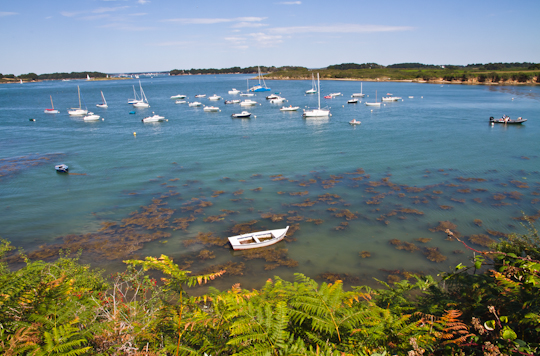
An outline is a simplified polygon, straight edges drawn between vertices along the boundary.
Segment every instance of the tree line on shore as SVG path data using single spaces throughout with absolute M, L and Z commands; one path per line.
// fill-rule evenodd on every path
M 19 251 L 25 266 L 15 270 L 9 270 L 5 257 L 13 254 L 13 248 L 8 241 L 0 240 L 0 274 L 0 352 L 5 355 L 246 355 L 360 355 L 364 356 L 405 355 L 538 355 L 540 349 L 540 238 L 533 224 L 535 218 L 523 218 L 529 222 L 529 232 L 524 235 L 512 235 L 481 251 L 470 247 L 457 234 L 447 229 L 446 234 L 472 251 L 470 265 L 459 264 L 455 269 L 437 276 L 410 274 L 400 281 L 380 282 L 381 288 L 359 287 L 344 288 L 342 281 L 321 284 L 299 273 L 293 283 L 276 277 L 267 281 L 261 289 L 245 290 L 238 283 L 223 292 L 211 287 L 206 294 L 195 296 L 189 294 L 189 288 L 195 285 L 208 283 L 228 272 L 224 270 L 202 275 L 192 275 L 165 256 L 125 261 L 126 271 L 105 276 L 103 272 L 82 264 L 65 254 L 53 262 L 31 261 Z
M 352 79 L 409 80 L 420 79 L 426 81 L 438 80 L 467 82 L 474 81 L 481 83 L 496 82 L 506 82 L 510 81 L 523 83 L 530 82 L 540 82 L 540 72 L 534 72 L 540 69 L 540 63 L 521 62 L 516 63 L 497 63 L 458 65 L 436 65 L 417 63 L 402 63 L 385 66 L 374 63 L 357 64 L 353 63 L 345 63 L 333 65 L 324 68 L 312 69 L 300 66 L 284 66 L 278 67 L 268 66 L 234 67 L 218 69 L 213 68 L 201 69 L 174 69 L 169 72 L 170 75 L 236 74 L 256 74 L 259 70 L 272 78 L 303 79 L 309 79 L 314 70 L 320 73 L 321 78 L 330 79 L 339 79 L 348 78 Z M 108 74 L 99 72 L 75 72 L 67 73 L 58 73 L 40 74 L 32 73 L 17 75 L 0 73 L 0 82 L 30 81 L 45 80 L 80 79 L 86 79 L 88 74 L 91 78 L 105 78 Z

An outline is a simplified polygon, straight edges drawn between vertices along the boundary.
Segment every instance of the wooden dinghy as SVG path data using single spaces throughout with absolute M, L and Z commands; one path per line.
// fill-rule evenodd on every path
M 228 237 L 230 243 L 234 250 L 241 250 L 250 249 L 269 246 L 283 240 L 290 226 L 285 227 L 287 228 L 281 229 L 269 230 L 265 231 L 248 233 L 246 234 Z

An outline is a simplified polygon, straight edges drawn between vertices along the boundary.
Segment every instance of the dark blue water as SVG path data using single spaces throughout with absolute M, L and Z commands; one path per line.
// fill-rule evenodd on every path
M 219 95 L 225 99 L 240 98 L 226 93 L 233 88 L 245 90 L 247 76 L 235 75 L 140 78 L 151 108 L 134 110 L 127 102 L 139 82 L 135 80 L 50 82 L 0 85 L 0 210 L 1 237 L 33 254 L 47 246 L 53 251 L 58 248 L 83 249 L 83 259 L 98 267 L 119 268 L 122 259 L 167 254 L 194 272 L 209 271 L 227 265 L 235 274 L 224 277 L 217 285 L 226 287 L 239 280 L 245 287 L 257 287 L 274 274 L 287 277 L 298 271 L 317 278 L 342 278 L 354 284 L 371 283 L 373 277 L 382 278 L 405 271 L 433 273 L 467 261 L 471 255 L 458 242 L 446 240 L 446 233 L 435 231 L 440 222 L 450 222 L 467 242 L 470 236 L 483 234 L 496 241 L 496 233 L 526 233 L 517 216 L 536 214 L 539 208 L 539 87 L 503 87 L 363 82 L 363 92 L 370 96 L 357 105 L 346 103 L 351 94 L 360 91 L 359 81 L 321 81 L 321 93 L 342 92 L 343 96 L 321 102 L 331 107 L 332 117 L 321 119 L 303 119 L 300 112 L 279 112 L 280 104 L 270 104 L 263 93 L 256 94 L 251 119 L 232 119 L 231 114 L 246 109 L 239 106 L 193 98 L 196 94 Z M 217 239 L 231 236 L 233 225 L 251 222 L 253 230 L 295 225 L 296 232 L 287 240 L 257 256 L 232 253 L 228 245 L 213 244 L 206 240 L 190 241 L 200 233 L 212 233 Z M 316 107 L 318 96 L 303 93 L 312 86 L 310 81 L 267 81 L 268 86 L 288 99 L 287 105 Z M 105 120 L 92 123 L 68 116 L 66 108 L 78 106 L 77 84 L 88 108 Z M 169 99 L 176 94 L 188 94 L 188 100 L 219 106 L 222 112 L 210 113 Z M 488 125 L 488 118 L 505 115 L 529 119 L 523 126 Z M 389 93 L 404 99 L 374 108 L 363 104 L 374 99 L 376 90 L 378 98 Z M 169 121 L 145 125 L 141 119 L 155 112 Z M 54 164 L 68 163 L 71 175 L 56 174 Z M 440 263 L 428 260 L 429 248 L 438 248 Z M 50 106 L 49 94 L 60 114 L 48 115 L 42 111 Z M 96 108 L 102 90 L 110 108 Z M 191 218 L 186 229 L 179 229 L 179 219 Z M 355 117 L 363 124 L 353 127 L 347 123 Z M 369 252 L 371 257 L 361 258 L 361 251 Z M 161 219 L 159 224 L 148 224 L 151 219 Z

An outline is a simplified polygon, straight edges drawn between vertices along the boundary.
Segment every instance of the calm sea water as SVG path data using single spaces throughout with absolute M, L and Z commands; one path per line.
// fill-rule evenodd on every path
M 166 254 L 195 273 L 224 267 L 232 272 L 213 284 L 223 289 L 238 281 L 245 287 L 258 287 L 275 274 L 289 279 L 296 271 L 321 280 L 338 277 L 358 286 L 407 271 L 437 274 L 471 258 L 459 242 L 446 240 L 446 233 L 435 231 L 441 222 L 450 222 L 467 242 L 470 236 L 482 234 L 496 240 L 496 233 L 526 233 L 517 219 L 523 214 L 536 215 L 540 207 L 539 144 L 540 87 L 503 87 L 365 82 L 362 91 L 370 96 L 357 105 L 346 103 L 351 94 L 360 91 L 360 82 L 322 81 L 322 95 L 338 91 L 344 95 L 322 103 L 331 107 L 332 117 L 324 119 L 303 119 L 300 112 L 279 112 L 279 104 L 271 104 L 264 98 L 269 92 L 256 94 L 257 106 L 248 109 L 255 116 L 250 119 L 233 119 L 230 114 L 244 110 L 240 106 L 208 101 L 208 95 L 217 94 L 226 99 L 238 98 L 226 92 L 234 88 L 245 91 L 247 75 L 140 78 L 151 108 L 134 110 L 127 102 L 139 84 L 137 80 L 48 82 L 0 86 L 0 210 L 0 236 L 32 254 L 48 247 L 83 248 L 83 261 L 111 270 L 122 268 L 122 259 Z M 231 235 L 234 224 L 251 223 L 254 230 L 296 226 L 291 238 L 256 255 L 233 253 L 228 245 L 220 246 L 194 239 L 201 232 L 223 239 Z M 304 95 L 312 81 L 267 81 L 268 86 L 288 99 L 287 106 L 317 106 L 317 95 Z M 67 108 L 78 105 L 77 84 L 88 109 L 102 116 L 105 121 L 87 122 L 67 115 Z M 170 100 L 174 94 L 187 94 L 189 100 L 219 106 L 222 112 L 210 113 Z M 505 115 L 529 119 L 523 126 L 488 125 L 488 118 Z M 365 106 L 364 101 L 373 101 L 376 93 L 379 99 L 388 93 L 404 98 L 375 108 Z M 167 118 L 168 122 L 145 124 L 140 120 L 154 112 Z M 56 174 L 54 164 L 68 163 L 71 175 Z M 48 115 L 42 111 L 50 106 L 49 94 L 60 114 Z M 440 263 L 428 260 L 429 249 L 438 248 Z M 102 90 L 110 108 L 96 108 Z M 148 220 L 162 218 L 161 225 L 149 230 Z M 192 217 L 185 229 L 179 229 L 179 219 Z M 150 238 L 138 237 L 158 231 L 167 234 Z M 355 117 L 363 124 L 353 127 L 347 123 Z M 207 98 L 195 99 L 195 94 L 207 94 Z M 369 252 L 370 257 L 361 258 L 361 252 Z

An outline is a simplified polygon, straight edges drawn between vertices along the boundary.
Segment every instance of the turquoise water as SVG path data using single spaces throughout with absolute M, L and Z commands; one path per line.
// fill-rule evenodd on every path
M 350 94 L 360 91 L 360 83 L 348 81 L 322 81 L 322 95 L 341 91 L 343 96 L 321 102 L 331 107 L 332 117 L 324 119 L 303 119 L 300 112 L 279 112 L 280 105 L 265 101 L 266 93 L 257 93 L 254 98 L 260 105 L 247 109 L 257 116 L 250 119 L 232 119 L 230 114 L 244 110 L 239 106 L 193 98 L 197 94 L 217 94 L 226 99 L 238 98 L 226 92 L 232 88 L 245 90 L 247 76 L 239 75 L 141 78 L 141 82 L 151 107 L 147 109 L 133 109 L 126 101 L 132 97 L 136 80 L 48 82 L 0 86 L 0 210 L 0 236 L 31 253 L 47 247 L 84 248 L 83 261 L 112 270 L 120 268 L 122 259 L 166 254 L 195 273 L 233 262 L 241 271 L 213 283 L 221 289 L 240 281 L 244 287 L 258 287 L 275 274 L 287 278 L 297 271 L 322 280 L 325 273 L 333 273 L 353 284 L 368 284 L 404 270 L 429 273 L 446 270 L 460 262 L 467 262 L 471 255 L 458 242 L 446 240 L 446 234 L 432 230 L 442 221 L 452 222 L 466 241 L 469 235 L 484 234 L 496 240 L 493 231 L 526 233 L 516 217 L 536 214 L 540 208 L 539 145 L 539 121 L 540 87 L 503 87 L 365 82 L 362 91 L 370 96 L 358 104 L 346 104 Z M 231 247 L 189 242 L 201 231 L 223 239 L 231 235 L 233 225 L 250 222 L 255 230 L 298 224 L 292 237 L 268 250 L 288 249 L 279 256 L 249 256 L 232 252 Z M 285 105 L 317 106 L 317 95 L 304 95 L 312 81 L 267 81 L 268 86 L 288 99 Z M 152 204 L 152 199 L 171 211 L 157 213 L 165 223 L 149 231 L 147 225 L 130 222 L 128 231 L 120 227 L 122 221 Z M 77 84 L 88 109 L 102 116 L 105 121 L 89 122 L 67 116 L 67 108 L 78 105 Z M 170 100 L 176 94 L 188 94 L 188 100 L 221 107 L 221 112 L 211 113 Z M 523 126 L 488 125 L 489 116 L 500 117 L 504 114 L 529 119 Z M 373 101 L 376 90 L 379 98 L 389 92 L 403 101 L 387 103 L 378 108 L 364 106 L 364 101 Z M 424 253 L 426 248 L 437 248 L 446 259 L 440 263 L 428 260 Z M 167 118 L 168 122 L 145 124 L 140 120 L 154 112 Z M 396 249 L 393 238 L 416 245 L 417 250 L 410 252 Z M 68 163 L 71 175 L 56 174 L 54 164 Z M 193 215 L 193 220 L 184 231 L 173 221 Z M 60 114 L 48 115 L 42 111 L 50 106 L 49 94 Z M 96 108 L 102 90 L 110 108 Z M 167 233 L 161 237 L 143 238 L 133 237 L 158 231 Z M 210 203 L 195 214 L 187 209 L 202 202 Z M 84 243 L 68 244 L 70 234 L 80 239 L 85 233 Z M 350 220 L 336 215 L 345 209 L 354 214 Z M 272 221 L 265 213 L 282 214 L 280 221 Z M 347 123 L 355 117 L 363 124 L 353 127 Z M 99 233 L 104 223 L 119 224 Z M 203 259 L 199 252 L 208 249 L 211 258 Z M 336 196 L 320 200 L 327 192 Z M 362 259 L 362 250 L 372 255 Z M 418 238 L 432 239 L 419 243 Z

